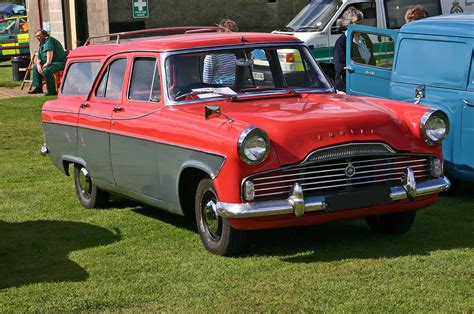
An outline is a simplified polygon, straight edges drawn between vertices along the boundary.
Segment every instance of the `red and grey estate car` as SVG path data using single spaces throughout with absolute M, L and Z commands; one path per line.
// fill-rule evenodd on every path
M 449 189 L 450 183 L 443 175 L 441 144 L 449 129 L 449 122 L 444 113 L 425 107 L 393 101 L 336 94 L 304 43 L 291 36 L 271 34 L 216 32 L 200 33 L 190 27 L 192 33 L 123 40 L 124 34 L 107 34 L 115 41 L 93 44 L 89 42 L 69 54 L 59 97 L 43 104 L 42 117 L 46 144 L 41 149 L 68 176 L 73 169 L 77 195 L 84 208 L 103 207 L 112 192 L 177 214 L 194 216 L 202 242 L 210 252 L 221 255 L 237 254 L 244 247 L 247 230 L 316 224 L 339 219 L 365 218 L 372 230 L 388 233 L 405 233 L 415 220 L 415 210 L 435 203 L 438 193 Z

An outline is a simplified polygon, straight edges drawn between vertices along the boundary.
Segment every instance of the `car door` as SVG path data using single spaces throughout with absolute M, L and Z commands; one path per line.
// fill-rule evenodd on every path
M 350 25 L 347 32 L 346 53 L 346 91 L 348 94 L 386 98 L 389 98 L 390 83 L 394 61 L 394 44 L 397 39 L 398 31 L 355 25 Z M 368 49 L 363 48 L 364 46 Z
M 471 63 L 470 76 L 468 83 L 467 91 L 464 98 L 462 100 L 462 115 L 460 141 L 460 145 L 455 148 L 457 148 L 455 153 L 458 158 L 459 168 L 458 166 L 458 171 L 462 172 L 462 176 L 467 179 L 474 181 L 474 104 L 474 51 Z
M 113 109 L 110 139 L 111 160 L 115 182 L 117 187 L 137 194 L 155 199 L 161 199 L 160 177 L 158 163 L 158 142 L 157 144 L 159 118 L 163 105 L 161 94 L 158 54 L 147 54 L 135 54 L 129 58 L 131 64 L 128 85 L 126 84 L 126 94 L 120 107 Z
M 90 175 L 93 179 L 103 186 L 107 184 L 115 186 L 111 164 L 110 155 L 110 138 L 109 134 L 111 125 L 112 112 L 121 106 L 122 100 L 122 96 L 123 84 L 126 73 L 127 59 L 126 55 L 121 54 L 115 56 L 106 63 L 101 70 L 98 82 L 90 96 L 89 100 L 82 103 L 79 113 L 78 124 L 78 154 L 85 162 Z

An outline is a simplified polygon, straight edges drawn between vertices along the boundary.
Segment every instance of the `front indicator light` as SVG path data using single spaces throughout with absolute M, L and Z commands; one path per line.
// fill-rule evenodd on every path
M 253 181 L 249 181 L 246 181 L 244 185 L 244 199 L 249 202 L 253 201 L 255 197 L 255 189 Z
M 440 177 L 443 173 L 443 166 L 441 160 L 438 158 L 433 158 L 431 161 L 431 166 L 430 168 L 432 177 Z

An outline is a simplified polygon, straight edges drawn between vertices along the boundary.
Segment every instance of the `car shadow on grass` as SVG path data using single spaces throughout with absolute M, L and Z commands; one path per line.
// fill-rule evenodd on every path
M 330 262 L 348 259 L 367 259 L 390 258 L 418 255 L 428 255 L 433 251 L 463 248 L 474 248 L 474 238 L 471 233 L 474 228 L 474 215 L 472 215 L 472 206 L 474 197 L 467 195 L 453 197 L 444 195 L 438 203 L 430 207 L 419 211 L 414 224 L 408 233 L 401 235 L 386 235 L 371 231 L 363 219 L 333 222 L 325 224 L 307 227 L 267 230 L 253 232 L 250 250 L 243 256 L 281 256 L 282 260 L 292 263 Z
M 40 220 L 17 223 L 11 223 L 0 220 L 0 290 L 41 282 L 76 282 L 85 281 L 89 276 L 86 270 L 68 258 L 69 254 L 73 251 L 107 245 L 119 241 L 121 237 L 119 230 L 111 231 L 107 229 L 86 223 L 63 221 Z
M 132 211 L 137 212 L 135 213 L 154 219 L 156 219 L 168 224 L 197 233 L 197 229 L 194 221 L 194 217 L 190 217 L 173 214 L 164 211 L 158 208 L 151 207 L 143 205 L 143 206 L 137 208 Z

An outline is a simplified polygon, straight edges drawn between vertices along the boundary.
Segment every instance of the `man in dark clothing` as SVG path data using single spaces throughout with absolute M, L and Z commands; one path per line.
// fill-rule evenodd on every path
M 335 86 L 338 91 L 346 92 L 345 70 L 346 64 L 346 43 L 347 39 L 345 31 L 336 41 L 334 49 L 335 79 Z M 373 51 L 373 44 L 370 39 L 366 34 L 360 34 L 354 33 L 351 52 L 351 57 L 354 62 L 365 64 L 376 65 Z M 362 24 L 364 18 L 362 12 L 354 7 L 349 7 L 343 14 L 343 25 L 346 26 L 350 24 Z
M 66 60 L 66 55 L 63 47 L 58 40 L 49 36 L 48 32 L 39 29 L 35 35 L 40 43 L 38 57 L 36 63 L 33 67 L 33 81 L 32 86 L 36 88 L 28 92 L 31 94 L 36 94 L 43 93 L 42 86 L 42 76 L 44 76 L 46 81 L 47 89 L 46 95 L 57 95 L 54 73 L 64 69 Z

